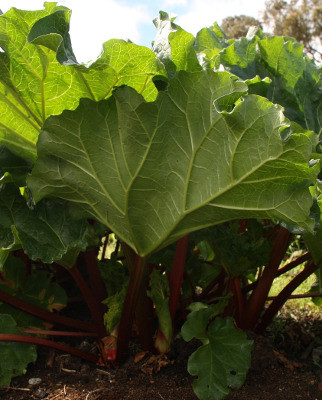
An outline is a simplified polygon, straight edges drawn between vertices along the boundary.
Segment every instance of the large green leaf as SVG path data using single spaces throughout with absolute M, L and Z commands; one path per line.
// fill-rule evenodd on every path
M 211 311 L 207 308 L 202 308 L 191 313 L 187 322 L 183 326 L 182 331 L 184 339 L 188 341 L 195 337 L 203 341 L 204 344 L 200 347 L 189 357 L 188 364 L 188 372 L 192 375 L 198 376 L 193 385 L 194 390 L 199 399 L 204 400 L 219 400 L 224 398 L 229 393 L 230 389 L 236 389 L 242 386 L 245 380 L 247 372 L 250 366 L 252 345 L 252 341 L 247 340 L 245 333 L 236 329 L 231 318 L 222 319 L 218 317 L 207 327 L 209 318 Z
M 40 259 L 44 262 L 50 263 L 61 258 L 70 250 L 76 248 L 80 250 L 85 250 L 87 243 L 87 235 L 89 234 L 90 226 L 85 220 L 77 221 L 70 216 L 66 202 L 47 200 L 40 203 L 34 209 L 30 209 L 18 189 L 12 184 L 0 185 L 0 247 L 6 248 L 10 248 L 19 242 L 27 255 L 32 259 Z
M 169 75 L 175 70 L 183 69 L 191 71 L 198 70 L 197 60 L 203 68 L 219 68 L 220 64 L 227 70 L 245 80 L 249 80 L 258 76 L 262 79 L 270 78 L 271 83 L 268 87 L 265 96 L 273 102 L 282 105 L 285 109 L 285 115 L 290 119 L 298 123 L 304 128 L 319 132 L 322 126 L 321 77 L 321 68 L 314 64 L 313 60 L 304 57 L 303 46 L 290 37 L 267 37 L 259 30 L 249 31 L 248 35 L 237 40 L 233 39 L 228 40 L 217 24 L 199 31 L 194 40 L 192 35 L 184 31 L 165 13 L 160 13 L 160 17 L 155 22 L 158 29 L 157 38 L 154 49 L 167 68 Z M 259 89 L 256 93 L 262 95 L 262 85 L 252 89 Z
M 6 13 L 0 16 L 0 46 L 4 51 L 0 55 L 0 144 L 5 145 L 21 156 L 34 160 L 36 151 L 35 145 L 43 122 L 51 115 L 59 114 L 65 109 L 76 109 L 80 98 L 89 98 L 99 100 L 109 97 L 115 86 L 126 84 L 133 87 L 148 100 L 156 99 L 157 91 L 152 81 L 155 74 L 163 74 L 163 67 L 150 49 L 120 40 L 111 40 L 105 43 L 103 52 L 99 59 L 88 68 L 82 65 L 78 65 L 72 50 L 69 33 L 70 10 L 52 3 L 45 3 L 45 9 L 40 11 L 24 11 L 13 8 Z
M 247 96 L 237 104 L 231 113 L 219 110 L 229 109 L 247 88 L 246 84 L 228 73 L 207 71 L 192 73 L 182 71 L 170 83 L 167 91 L 160 92 L 155 102 L 148 103 L 132 89 L 127 87 L 118 89 L 110 99 L 98 103 L 84 99 L 75 111 L 65 111 L 59 116 L 47 119 L 38 143 L 38 159 L 28 182 L 37 201 L 46 196 L 55 196 L 71 201 L 79 214 L 92 216 L 105 224 L 142 256 L 152 253 L 191 231 L 237 218 L 273 218 L 298 225 L 303 229 L 312 230 L 314 222 L 308 218 L 312 200 L 308 186 L 314 182 L 319 169 L 317 165 L 310 169 L 308 162 L 312 148 L 310 136 L 306 134 L 293 134 L 283 142 L 279 131 L 287 129 L 288 124 L 283 115 L 281 108 L 258 96 Z
M 0 386 L 10 385 L 11 378 L 22 374 L 26 372 L 26 369 L 29 363 L 35 362 L 37 357 L 36 348 L 34 345 L 24 343 L 6 342 L 0 341 Z M 8 315 L 0 315 L 0 333 L 7 334 L 22 334 L 12 317 Z

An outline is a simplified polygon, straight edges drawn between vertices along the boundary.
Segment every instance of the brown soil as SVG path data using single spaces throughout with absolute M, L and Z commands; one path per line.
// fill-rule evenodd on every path
M 196 343 L 188 343 L 178 340 L 168 359 L 152 358 L 147 353 L 143 359 L 135 363 L 135 356 L 140 352 L 136 345 L 132 344 L 131 355 L 123 365 L 117 368 L 104 369 L 65 354 L 41 349 L 37 363 L 29 367 L 26 375 L 13 379 L 11 387 L 0 389 L 1 400 L 34 400 L 38 399 L 55 400 L 152 400 L 198 400 L 192 389 L 193 378 L 186 371 L 187 358 L 194 351 Z M 321 347 L 321 337 L 322 319 L 318 316 L 314 318 L 305 316 L 301 321 L 296 321 L 292 318 L 283 323 L 282 331 L 276 331 L 276 325 L 268 331 L 266 337 L 255 337 L 252 365 L 245 383 L 242 388 L 230 394 L 226 400 L 318 400 L 322 398 L 322 373 L 319 367 L 322 360 L 316 357 L 320 353 L 313 350 Z M 28 382 L 30 378 L 41 378 L 41 382 L 33 387 Z

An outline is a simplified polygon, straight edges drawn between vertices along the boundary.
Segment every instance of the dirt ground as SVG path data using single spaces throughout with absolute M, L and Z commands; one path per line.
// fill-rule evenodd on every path
M 142 360 L 134 362 L 139 350 L 138 345 L 132 344 L 131 353 L 125 364 L 117 368 L 104 369 L 74 357 L 45 349 L 40 349 L 38 361 L 29 367 L 26 375 L 13 379 L 10 387 L 0 388 L 1 400 L 34 400 L 38 399 L 57 400 L 198 400 L 192 389 L 193 378 L 187 373 L 186 366 L 189 355 L 194 351 L 196 343 L 188 343 L 178 340 L 168 359 L 155 359 L 147 354 Z M 226 400 L 322 400 L 322 337 L 322 316 L 318 314 L 305 314 L 291 315 L 283 316 L 270 327 L 265 336 L 253 337 L 255 341 L 251 367 L 244 386 L 240 389 L 231 393 Z M 31 378 L 41 378 L 39 382 L 33 385 L 29 383 Z

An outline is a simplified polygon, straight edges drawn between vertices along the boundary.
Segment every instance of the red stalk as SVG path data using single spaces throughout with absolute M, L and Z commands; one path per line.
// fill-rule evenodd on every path
M 279 266 L 284 256 L 288 246 L 290 236 L 290 232 L 286 228 L 280 227 L 274 241 L 274 245 L 272 250 L 269 264 L 265 269 L 250 297 L 246 304 L 243 319 L 240 326 L 244 329 L 251 330 L 254 328 L 263 308 L 273 281 L 276 275 Z
M 302 294 L 290 295 L 287 300 L 292 299 L 310 298 L 315 297 L 322 297 L 322 293 L 306 293 Z M 276 299 L 279 296 L 270 296 L 266 299 L 269 301 Z
M 94 320 L 96 331 L 100 339 L 104 338 L 107 334 L 106 329 L 104 325 L 103 318 L 103 311 L 100 305 L 100 301 L 95 297 L 93 293 L 89 288 L 80 272 L 79 271 L 76 266 L 75 266 L 67 270 L 71 275 L 77 284 L 84 297 L 90 311 Z
M 5 302 L 19 309 L 28 313 L 51 323 L 57 324 L 76 329 L 84 331 L 94 332 L 95 328 L 93 324 L 83 321 L 77 320 L 59 315 L 60 314 L 53 313 L 36 306 L 28 303 L 20 299 L 5 292 L 0 291 L 0 300 Z
M 291 270 L 297 266 L 307 261 L 311 258 L 311 254 L 308 252 L 307 252 L 303 254 L 296 259 L 287 264 L 282 267 L 278 269 L 276 276 L 277 277 Z
M 195 301 L 203 301 L 204 299 L 208 299 L 210 293 L 212 297 L 213 295 L 213 290 L 216 289 L 215 292 L 216 294 L 218 291 L 220 296 L 224 287 L 225 279 L 227 278 L 227 274 L 225 270 L 223 269 L 222 269 L 219 275 L 211 282 L 208 285 L 196 299 Z
M 311 255 L 308 251 L 300 256 L 296 259 L 287 264 L 280 268 L 278 270 L 275 277 L 281 276 L 283 274 L 287 272 L 288 272 L 311 258 Z M 242 293 L 246 293 L 252 290 L 256 287 L 258 282 L 256 281 L 242 288 Z
M 28 256 L 24 253 L 23 249 L 19 249 L 18 251 L 17 249 L 16 255 L 24 262 L 26 270 L 26 275 L 30 275 L 31 273 L 31 261 Z
M 14 342 L 27 343 L 44 346 L 52 348 L 59 350 L 63 352 L 69 353 L 97 364 L 99 357 L 97 356 L 72 347 L 64 344 L 41 338 L 30 336 L 15 334 L 0 334 L 0 341 L 7 341 Z
M 96 249 L 84 253 L 84 257 L 88 273 L 90 280 L 91 288 L 100 304 L 102 313 L 106 312 L 105 307 L 101 302 L 107 297 L 106 289 L 103 282 L 98 268 L 97 261 L 97 253 Z
M 189 235 L 187 235 L 182 238 L 178 240 L 174 259 L 172 268 L 169 279 L 170 292 L 169 301 L 169 309 L 173 324 L 174 322 L 178 302 L 180 294 L 181 287 L 184 274 L 184 269 L 186 261 L 187 254 L 189 241 Z
M 73 337 L 97 337 L 98 335 L 97 333 L 93 332 L 81 332 L 61 331 L 49 330 L 35 329 L 25 328 L 19 327 L 20 331 L 31 334 L 40 335 L 60 336 Z
M 247 219 L 243 219 L 239 220 L 239 225 L 238 234 L 241 234 L 245 232 L 247 227 Z
M 266 329 L 268 325 L 276 314 L 281 308 L 288 299 L 292 292 L 318 268 L 314 263 L 311 263 L 306 265 L 302 272 L 301 272 L 290 282 L 286 286 L 272 302 L 263 315 L 262 319 L 258 325 L 255 330 L 256 333 L 261 334 Z
M 146 271 L 147 260 L 136 255 L 135 263 L 131 269 L 130 265 L 130 281 L 126 296 L 123 307 L 121 319 L 119 326 L 117 345 L 117 351 L 116 362 L 122 362 L 125 358 L 127 353 L 130 336 L 136 308 L 138 302 L 140 291 L 144 289 L 144 278 Z
M 232 287 L 234 294 L 235 305 L 236 311 L 236 321 L 238 327 L 242 319 L 244 311 L 244 298 L 242 294 L 240 282 L 240 278 L 237 277 L 233 279 L 232 283 Z

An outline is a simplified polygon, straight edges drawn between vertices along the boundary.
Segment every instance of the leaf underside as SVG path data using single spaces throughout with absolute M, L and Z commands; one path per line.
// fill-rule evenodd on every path
M 237 218 L 275 218 L 311 230 L 314 224 L 307 216 L 313 200 L 307 187 L 315 178 L 317 170 L 307 165 L 312 145 L 306 134 L 294 134 L 285 142 L 281 141 L 280 130 L 288 125 L 281 108 L 258 96 L 247 96 L 229 113 L 218 109 L 231 109 L 234 103 L 246 90 L 246 85 L 228 73 L 207 71 L 195 73 L 181 72 L 170 83 L 168 91 L 159 93 L 157 101 L 148 103 L 130 87 L 119 88 L 108 101 L 95 102 L 84 99 L 75 111 L 65 111 L 59 116 L 48 118 L 38 144 L 38 159 L 28 182 L 36 201 L 46 196 L 56 196 L 73 202 L 78 213 L 96 218 L 111 229 L 140 255 L 145 256 L 176 240 L 190 231 Z
M 33 11 L 26 11 L 13 8 L 6 13 L 0 16 L 0 48 L 4 51 L 0 53 L 0 145 L 4 145 L 20 156 L 34 161 L 36 157 L 36 143 L 44 121 L 50 116 L 59 114 L 66 109 L 73 110 L 78 106 L 80 98 L 88 98 L 98 101 L 109 97 L 114 87 L 120 85 L 128 85 L 134 88 L 148 100 L 154 100 L 158 93 L 151 79 L 156 75 L 165 74 L 162 66 L 151 49 L 114 38 L 104 43 L 102 53 L 98 59 L 88 67 L 78 64 L 73 53 L 68 31 L 71 11 L 54 3 L 45 2 L 45 10 Z

